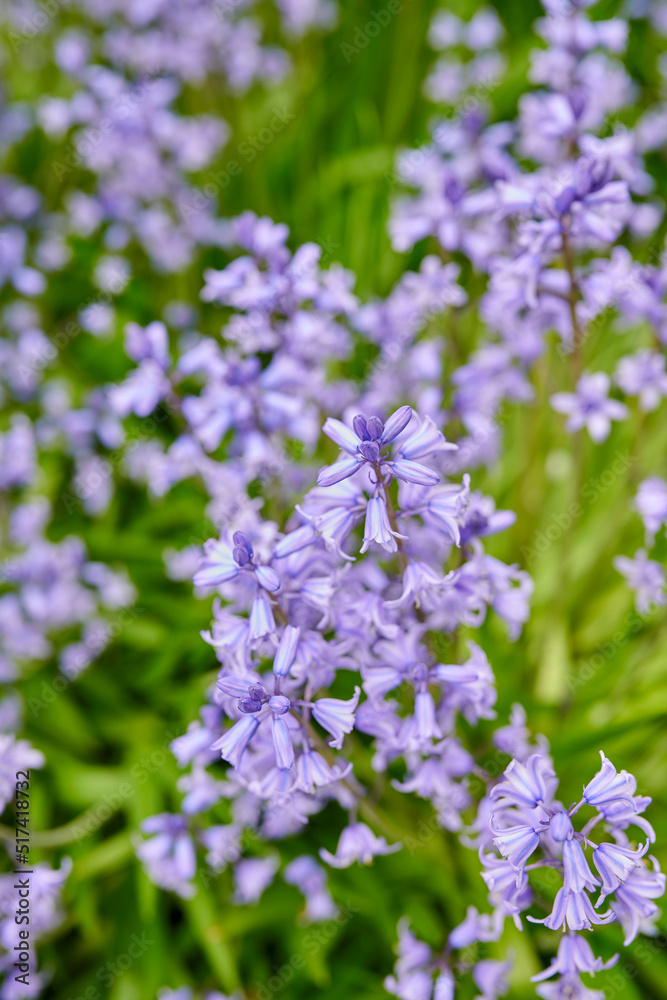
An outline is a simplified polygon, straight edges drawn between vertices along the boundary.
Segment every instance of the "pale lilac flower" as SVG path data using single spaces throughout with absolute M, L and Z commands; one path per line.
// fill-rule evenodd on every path
M 360 553 L 365 553 L 372 543 L 376 543 L 392 554 L 397 550 L 396 538 L 404 539 L 408 537 L 392 529 L 389 521 L 386 502 L 382 496 L 370 498 L 367 505 L 363 544 Z
M 239 905 L 248 905 L 255 904 L 273 881 L 279 865 L 278 858 L 272 856 L 261 858 L 249 858 L 240 860 L 234 867 L 234 889 L 233 902 Z
M 259 720 L 252 714 L 248 714 L 235 723 L 223 736 L 211 745 L 211 750 L 219 750 L 222 758 L 234 766 L 238 767 L 244 752 L 259 726 Z
M 187 820 L 183 816 L 164 813 L 150 817 L 142 823 L 142 832 L 154 835 L 149 839 L 142 842 L 136 849 L 137 856 L 144 863 L 152 882 L 168 890 L 173 891 L 185 898 L 191 897 L 196 890 L 192 882 L 196 872 L 196 859 L 194 845 L 188 831 Z
M 632 942 L 640 931 L 650 934 L 656 933 L 653 921 L 660 911 L 653 901 L 664 895 L 666 886 L 666 875 L 661 873 L 659 864 L 655 858 L 651 857 L 653 864 L 653 871 L 643 864 L 629 874 L 624 885 L 615 891 L 615 898 L 612 902 L 612 909 L 617 919 L 622 926 L 625 934 L 624 946 Z
M 591 374 L 583 374 L 577 384 L 576 393 L 559 392 L 551 396 L 551 404 L 555 410 L 568 416 L 566 427 L 572 433 L 586 426 L 593 441 L 599 444 L 609 436 L 612 420 L 624 420 L 628 413 L 627 406 L 608 397 L 611 382 L 609 376 L 602 372 Z
M 635 505 L 642 518 L 646 534 L 647 545 L 652 545 L 657 532 L 663 524 L 667 523 L 667 483 L 657 475 L 644 480 L 639 484 L 635 500 Z
M 603 843 L 593 850 L 593 862 L 602 879 L 601 894 L 596 906 L 599 906 L 604 899 L 623 885 L 634 870 L 641 867 L 640 859 L 647 853 L 649 845 L 648 841 L 635 850 L 615 844 Z
M 288 676 L 293 665 L 297 650 L 301 631 L 298 627 L 287 625 L 284 631 L 274 657 L 273 668 L 273 673 L 278 677 L 284 677 Z
M 610 760 L 600 750 L 601 764 L 600 770 L 588 784 L 584 786 L 583 799 L 597 810 L 605 816 L 611 808 L 620 803 L 634 807 L 634 794 L 636 790 L 636 779 L 625 770 L 618 772 Z
M 585 938 L 579 934 L 568 933 L 562 937 L 558 946 L 557 956 L 547 969 L 531 978 L 531 982 L 541 982 L 556 975 L 563 976 L 578 976 L 581 972 L 593 975 L 597 972 L 613 967 L 618 960 L 619 956 L 615 955 L 607 962 L 595 957 L 590 946 Z
M 667 596 L 665 592 L 665 573 L 663 567 L 657 562 L 648 558 L 644 548 L 637 550 L 633 559 L 623 556 L 618 556 L 613 559 L 613 564 L 617 571 L 623 575 L 629 588 L 635 592 L 635 602 L 637 610 L 642 614 L 648 614 L 654 606 L 667 604 Z
M 337 909 L 327 887 L 326 873 L 311 855 L 303 855 L 296 858 L 286 866 L 283 872 L 283 878 L 289 884 L 296 886 L 306 899 L 306 907 L 302 918 L 308 923 L 321 922 L 334 918 L 337 913 Z
M 330 746 L 340 750 L 342 746 L 344 735 L 350 733 L 354 726 L 354 713 L 359 701 L 360 693 L 360 687 L 355 687 L 354 696 L 347 701 L 333 698 L 321 698 L 312 703 L 312 712 L 313 718 L 334 738 L 328 742 Z
M 376 837 L 372 832 L 369 827 L 362 823 L 354 823 L 344 829 L 341 834 L 335 856 L 325 849 L 320 849 L 320 855 L 325 862 L 335 868 L 346 868 L 356 862 L 367 865 L 372 863 L 374 857 L 394 853 L 402 848 L 400 843 L 389 845 L 383 837 Z
M 9 801 L 13 800 L 16 788 L 16 771 L 45 767 L 45 756 L 26 740 L 16 739 L 12 734 L 0 734 L 0 814 Z
M 617 383 L 626 395 L 638 396 L 641 409 L 648 412 L 655 411 L 667 393 L 667 374 L 665 370 L 665 358 L 663 354 L 649 349 L 642 349 L 635 354 L 624 357 L 618 363 L 615 379 Z
M 554 771 L 548 758 L 541 754 L 533 754 L 525 765 L 514 759 L 504 772 L 504 781 L 494 786 L 491 792 L 491 798 L 498 801 L 501 806 L 507 805 L 524 806 L 531 808 L 550 801 L 556 783 Z

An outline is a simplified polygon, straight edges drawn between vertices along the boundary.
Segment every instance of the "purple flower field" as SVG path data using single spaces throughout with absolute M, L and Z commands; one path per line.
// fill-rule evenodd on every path
M 543 0 L 543 4 L 333 0 L 5 0 L 0 15 L 0 801 L 0 1000 L 525 1000 L 665 1000 L 667 928 L 661 909 L 667 861 L 667 256 L 667 1 Z

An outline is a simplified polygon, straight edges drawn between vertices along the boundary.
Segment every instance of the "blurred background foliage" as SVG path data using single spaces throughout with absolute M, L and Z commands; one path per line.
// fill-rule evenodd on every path
M 67 919 L 55 939 L 41 948 L 42 962 L 55 970 L 46 997 L 151 1000 L 160 987 L 194 984 L 229 992 L 243 985 L 249 997 L 265 1000 L 269 978 L 300 954 L 306 962 L 273 993 L 275 997 L 368 1000 L 385 996 L 381 980 L 391 969 L 397 921 L 406 912 L 419 936 L 438 947 L 471 903 L 486 908 L 476 853 L 461 848 L 453 835 L 433 828 L 429 805 L 382 785 L 381 817 L 388 837 L 404 839 L 405 849 L 368 867 L 329 872 L 332 891 L 344 916 L 325 936 L 299 925 L 300 895 L 279 880 L 250 908 L 229 905 L 230 873 L 198 881 L 196 898 L 184 902 L 153 887 L 134 856 L 133 841 L 145 816 L 179 807 L 178 770 L 167 745 L 194 717 L 217 672 L 213 651 L 198 638 L 210 620 L 210 601 L 196 601 L 189 586 L 166 579 L 161 552 L 210 537 L 203 492 L 190 483 L 177 486 L 166 503 L 151 502 L 139 488 L 123 482 L 107 515 L 93 521 L 64 503 L 70 472 L 55 455 L 43 466 L 56 514 L 50 536 L 82 535 L 93 559 L 126 565 L 140 595 L 133 611 L 118 616 L 116 641 L 78 681 L 56 691 L 57 664 L 42 665 L 19 685 L 27 703 L 26 736 L 47 755 L 47 768 L 35 779 L 32 819 L 36 857 L 72 856 L 75 868 L 66 888 Z M 602 447 L 583 439 L 576 447 L 544 400 L 549 391 L 569 386 L 566 365 L 555 351 L 540 364 L 536 405 L 506 410 L 504 456 L 495 470 L 474 473 L 473 484 L 519 515 L 514 527 L 489 543 L 490 552 L 529 570 L 537 582 L 531 618 L 521 637 L 512 644 L 493 615 L 473 637 L 485 648 L 497 676 L 499 720 L 505 721 L 514 701 L 524 704 L 533 733 L 543 732 L 551 742 L 564 802 L 574 801 L 599 764 L 598 750 L 638 777 L 639 791 L 655 798 L 647 815 L 658 831 L 657 856 L 667 862 L 667 660 L 664 611 L 640 619 L 611 559 L 642 544 L 641 522 L 628 508 L 638 480 L 651 472 L 666 473 L 667 427 L 658 412 L 620 424 Z M 355 32 L 384 1 L 343 0 L 338 28 L 326 37 L 311 36 L 292 49 L 294 71 L 277 90 L 254 89 L 241 100 L 228 98 L 221 80 L 184 92 L 180 108 L 188 113 L 219 112 L 233 130 L 214 172 L 239 158 L 244 166 L 220 196 L 221 217 L 249 209 L 289 224 L 293 248 L 306 241 L 320 242 L 326 258 L 354 269 L 360 296 L 383 295 L 432 248 L 423 242 L 407 258 L 391 251 L 385 223 L 396 184 L 393 168 L 396 149 L 424 144 L 436 111 L 420 91 L 434 57 L 425 40 L 435 1 L 403 0 L 402 9 L 360 52 L 345 55 L 342 46 L 355 44 Z M 203 266 L 223 266 L 224 252 L 212 251 L 176 277 L 156 278 L 137 251 L 129 286 L 117 299 L 119 332 L 130 318 L 144 324 L 158 317 L 171 299 L 198 302 Z M 512 116 L 526 79 L 531 24 L 542 11 L 537 1 L 494 3 L 508 33 L 509 72 L 491 96 L 496 119 Z M 665 998 L 667 938 L 661 936 L 648 948 L 640 938 L 607 978 L 609 998 Z M 118 380 L 128 368 L 120 335 L 101 342 L 81 333 L 59 355 L 57 367 L 76 387 Z M 41 190 L 52 209 L 93 179 L 73 172 L 59 180 L 52 166 L 64 153 L 36 132 L 4 165 Z M 53 331 L 97 294 L 92 279 L 93 247 L 79 239 L 67 276 L 55 275 L 41 304 Z M 64 82 L 55 75 L 46 42 L 37 37 L 16 56 L 6 45 L 3 71 L 13 99 L 57 96 Z M 491 953 L 501 958 L 507 941 L 517 954 L 511 998 L 535 996 L 528 980 L 553 954 L 556 936 L 539 928 L 520 935 L 511 928 Z M 333 803 L 299 837 L 280 846 L 285 859 L 335 844 L 341 825 L 340 809 Z M 466 307 L 450 320 L 439 319 L 447 371 L 455 366 L 457 345 L 468 351 L 480 334 L 474 307 Z M 615 337 L 602 325 L 584 346 L 585 357 L 609 371 L 637 333 Z M 295 116 L 250 163 L 238 155 L 239 145 L 264 128 L 278 108 Z M 656 87 L 641 27 L 634 25 L 628 68 L 649 89 Z M 473 733 L 480 763 L 500 771 L 507 761 L 490 744 L 491 724 Z M 151 943 L 126 972 L 112 965 L 137 934 Z M 620 929 L 608 926 L 595 933 L 607 956 L 620 946 Z M 202 306 L 203 329 L 219 333 L 220 311 Z M 561 513 L 578 501 L 583 512 L 564 529 Z M 657 189 L 667 189 L 667 175 L 656 157 Z M 468 17 L 478 5 L 457 3 L 450 8 Z M 63 27 L 77 20 L 65 7 L 59 14 Z M 369 359 L 362 350 L 357 357 L 360 377 Z M 247 840 L 248 854 L 265 849 Z M 72 824 L 86 835 L 72 841 Z M 472 294 L 480 280 L 466 275 Z M 373 787 L 376 776 L 359 773 Z M 603 3 L 600 17 L 615 9 Z

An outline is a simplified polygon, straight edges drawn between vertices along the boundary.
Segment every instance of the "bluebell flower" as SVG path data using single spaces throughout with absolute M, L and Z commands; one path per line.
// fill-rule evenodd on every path
M 336 868 L 346 868 L 356 862 L 363 864 L 370 864 L 376 856 L 391 854 L 401 849 L 401 843 L 389 845 L 383 837 L 376 837 L 367 825 L 359 822 L 352 824 L 344 829 L 341 834 L 335 856 L 325 849 L 320 849 L 320 856 L 328 864 Z
M 637 868 L 641 868 L 640 859 L 647 853 L 649 846 L 648 840 L 644 845 L 640 845 L 637 849 L 609 843 L 602 843 L 593 850 L 593 861 L 602 881 L 600 896 L 595 906 L 599 906 L 607 896 L 615 892 L 620 886 L 624 884 L 632 872 Z
M 557 411 L 568 415 L 566 426 L 568 431 L 575 432 L 583 427 L 587 428 L 594 443 L 600 443 L 608 437 L 611 427 L 611 422 L 625 419 L 629 412 L 626 406 L 608 396 L 611 383 L 609 376 L 602 372 L 592 374 L 583 374 L 578 381 L 575 393 L 559 392 L 551 396 L 551 405 Z
M 490 825 L 494 838 L 493 842 L 499 851 L 511 864 L 517 875 L 517 884 L 519 884 L 524 871 L 527 860 L 533 854 L 540 842 L 539 832 L 531 826 L 524 824 L 500 829 L 496 826 L 492 817 Z
M 370 546 L 374 542 L 380 545 L 390 553 L 397 550 L 396 538 L 404 539 L 408 537 L 392 529 L 388 517 L 386 501 L 383 497 L 378 496 L 368 500 L 366 515 L 363 544 L 360 550 L 362 554 L 366 552 Z
M 532 754 L 525 765 L 514 759 L 504 772 L 504 781 L 494 786 L 490 793 L 493 801 L 498 800 L 500 805 L 526 806 L 533 808 L 550 800 L 554 784 L 555 773 L 547 757 L 541 754 Z
M 272 732 L 277 768 L 281 770 L 289 770 L 294 764 L 294 748 L 288 725 L 283 717 L 290 709 L 289 699 L 280 695 L 275 695 L 269 699 L 268 705 L 272 713 Z
M 187 819 L 183 816 L 164 813 L 147 818 L 142 824 L 142 832 L 154 835 L 139 845 L 136 850 L 137 855 L 146 867 L 153 882 L 186 898 L 192 897 L 195 890 L 192 880 L 196 872 L 196 858 L 194 846 L 188 830 Z
M 380 480 L 387 474 L 405 481 L 425 485 L 436 485 L 439 481 L 439 475 L 412 460 L 450 446 L 429 418 L 425 419 L 414 434 L 398 447 L 393 462 L 383 449 L 401 435 L 412 419 L 412 409 L 405 405 L 389 417 L 385 424 L 378 417 L 359 414 L 354 418 L 352 429 L 335 418 L 328 418 L 324 426 L 324 432 L 345 452 L 352 457 L 342 459 L 321 471 L 318 477 L 318 486 L 332 486 L 353 475 L 364 465 L 369 466 Z
M 237 904 L 248 905 L 256 903 L 266 889 L 273 881 L 279 865 L 278 859 L 273 856 L 258 858 L 246 858 L 239 861 L 234 868 L 234 889 L 233 902 Z
M 301 632 L 300 628 L 290 625 L 286 625 L 277 650 L 274 657 L 273 666 L 273 673 L 278 677 L 286 677 L 289 673 L 294 662 Z
M 212 744 L 211 749 L 220 751 L 221 757 L 235 767 L 239 766 L 243 754 L 259 725 L 259 719 L 253 714 L 247 714 L 238 721 L 221 737 Z
M 348 700 L 344 700 L 333 698 L 321 698 L 312 703 L 312 717 L 334 738 L 328 742 L 330 747 L 341 749 L 344 735 L 351 732 L 354 726 L 354 713 L 359 701 L 360 687 L 355 687 L 354 696 Z
M 635 808 L 634 795 L 636 789 L 636 779 L 625 770 L 618 772 L 610 760 L 600 750 L 601 769 L 588 784 L 584 786 L 583 799 L 605 816 L 607 810 L 619 803 Z
M 338 911 L 327 887 L 326 873 L 313 857 L 308 855 L 300 855 L 286 866 L 282 874 L 285 881 L 289 884 L 296 886 L 306 899 L 306 907 L 302 918 L 308 923 L 321 922 L 334 918 Z
M 626 579 L 627 586 L 635 593 L 635 605 L 640 614 L 647 614 L 655 607 L 667 604 L 667 595 L 665 591 L 665 572 L 661 564 L 654 560 L 649 559 L 645 549 L 638 549 L 633 559 L 622 556 L 618 556 L 613 559 L 613 565 Z
M 321 754 L 311 749 L 304 749 L 297 759 L 296 765 L 297 779 L 297 787 L 311 795 L 317 788 L 325 787 L 346 777 L 352 771 L 352 764 L 348 763 L 343 766 L 339 764 L 330 766 Z
M 618 960 L 619 956 L 615 955 L 607 962 L 595 957 L 589 944 L 585 938 L 579 934 L 573 933 L 564 934 L 558 946 L 557 956 L 544 971 L 531 977 L 531 982 L 541 982 L 554 976 L 571 977 L 577 978 L 582 973 L 593 975 L 597 972 L 609 969 L 615 965 Z

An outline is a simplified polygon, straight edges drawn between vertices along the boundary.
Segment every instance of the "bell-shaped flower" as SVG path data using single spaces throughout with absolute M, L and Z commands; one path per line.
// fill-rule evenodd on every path
M 240 861 L 234 866 L 234 890 L 233 903 L 247 905 L 257 902 L 267 887 L 272 883 L 279 865 L 278 859 L 274 857 L 267 857 L 263 858 L 247 858 Z
M 526 862 L 539 845 L 539 832 L 531 826 L 526 824 L 517 825 L 503 829 L 497 827 L 492 815 L 490 826 L 494 837 L 493 842 L 502 855 L 510 862 L 517 875 L 517 883 L 519 882 L 524 870 Z
M 435 704 L 432 696 L 428 690 L 416 692 L 415 699 L 415 712 L 414 712 L 417 736 L 420 740 L 441 739 L 443 734 L 436 720 L 436 713 Z
M 619 802 L 634 808 L 634 802 L 633 797 L 636 790 L 636 779 L 626 771 L 617 772 L 613 764 L 606 757 L 603 751 L 600 752 L 602 763 L 600 770 L 584 788 L 583 793 L 583 799 L 605 816 L 609 808 Z
M 397 453 L 398 458 L 411 461 L 439 451 L 456 451 L 458 446 L 453 443 L 447 442 L 444 436 L 430 417 L 425 417 L 416 430 L 400 443 Z
M 357 685 L 353 698 L 346 700 L 331 698 L 320 698 L 312 704 L 312 714 L 314 718 L 333 738 L 328 745 L 340 750 L 345 735 L 351 732 L 354 726 L 355 711 L 359 701 L 360 689 Z
M 529 922 L 541 923 L 552 930 L 557 930 L 566 926 L 571 931 L 591 930 L 593 924 L 606 924 L 615 918 L 611 910 L 601 914 L 595 911 L 586 892 L 567 891 L 562 887 L 557 894 L 551 914 L 547 918 L 539 919 L 528 916 Z
M 323 756 L 316 751 L 306 749 L 297 759 L 296 765 L 297 787 L 308 794 L 312 794 L 319 787 L 324 787 L 344 778 L 351 772 L 353 766 L 349 763 L 342 767 L 338 764 L 331 766 L 327 763 Z
M 532 754 L 525 765 L 514 759 L 504 772 L 504 780 L 495 786 L 490 793 L 492 800 L 499 801 L 502 806 L 510 805 L 534 807 L 549 800 L 552 793 L 555 775 L 549 760 L 543 754 Z
M 280 695 L 275 695 L 269 699 L 268 704 L 272 714 L 272 734 L 275 753 L 276 767 L 281 770 L 288 770 L 294 765 L 294 749 L 291 734 L 287 723 L 284 717 L 290 710 L 290 702 L 287 697 Z
M 394 853 L 402 848 L 401 844 L 388 845 L 384 837 L 376 837 L 367 825 L 362 823 L 354 823 L 344 829 L 341 834 L 335 856 L 325 849 L 320 849 L 320 856 L 326 863 L 336 868 L 345 868 L 356 862 L 367 865 L 371 863 L 374 857 Z
M 240 566 L 234 559 L 232 547 L 222 540 L 208 539 L 204 544 L 204 557 L 198 570 L 193 579 L 194 586 L 199 587 L 217 586 L 236 578 L 240 571 Z
M 397 551 L 396 537 L 403 539 L 407 537 L 392 529 L 389 520 L 385 498 L 379 496 L 370 499 L 367 506 L 363 544 L 360 553 L 365 553 L 374 541 L 388 551 L 393 553 Z
M 395 477 L 406 482 L 426 486 L 436 486 L 441 478 L 434 472 L 421 464 L 402 458 L 389 462 L 385 463 L 385 467 L 388 468 Z
M 221 757 L 235 767 L 239 766 L 243 754 L 259 725 L 259 721 L 255 714 L 246 714 L 229 729 L 225 734 L 212 744 L 211 749 L 220 751 Z
M 605 898 L 623 885 L 634 870 L 641 867 L 640 860 L 647 852 L 649 845 L 648 841 L 636 850 L 616 844 L 602 843 L 593 850 L 593 862 L 602 879 L 601 893 L 596 906 L 601 905 Z
M 562 937 L 558 946 L 557 956 L 546 970 L 531 977 L 531 982 L 541 982 L 556 975 L 565 976 L 577 976 L 581 973 L 593 975 L 597 972 L 609 969 L 615 965 L 618 960 L 619 956 L 615 955 L 606 962 L 595 956 L 587 940 L 582 935 L 570 933 Z
M 361 467 L 364 461 L 361 456 L 358 459 L 354 458 L 348 458 L 340 460 L 332 465 L 321 470 L 318 476 L 317 485 L 321 487 L 325 487 L 332 486 L 355 474 Z
M 666 881 L 665 874 L 661 873 L 659 864 L 655 858 L 651 857 L 654 867 L 653 872 L 645 863 L 633 870 L 627 878 L 624 884 L 616 890 L 612 908 L 617 920 L 622 926 L 625 933 L 624 946 L 629 945 L 640 931 L 651 934 L 655 932 L 652 921 L 659 911 L 653 900 L 658 899 L 665 893 Z
M 274 658 L 273 667 L 273 673 L 278 677 L 284 677 L 288 675 L 293 664 L 295 658 L 300 636 L 300 628 L 289 625 L 287 625 L 284 631 Z
M 595 877 L 591 871 L 586 857 L 579 841 L 575 839 L 568 839 L 563 842 L 564 887 L 566 892 L 580 893 L 586 890 L 591 891 L 600 885 L 600 880 Z
M 251 644 L 257 644 L 275 632 L 275 623 L 271 606 L 264 591 L 260 590 L 253 601 L 250 614 L 249 623 L 249 637 Z
M 187 820 L 185 816 L 162 813 L 148 818 L 142 824 L 142 832 L 154 835 L 139 845 L 136 853 L 145 866 L 152 881 L 163 888 L 177 893 L 185 898 L 191 897 L 195 892 L 192 880 L 196 872 L 196 857 L 194 845 L 189 833 Z

